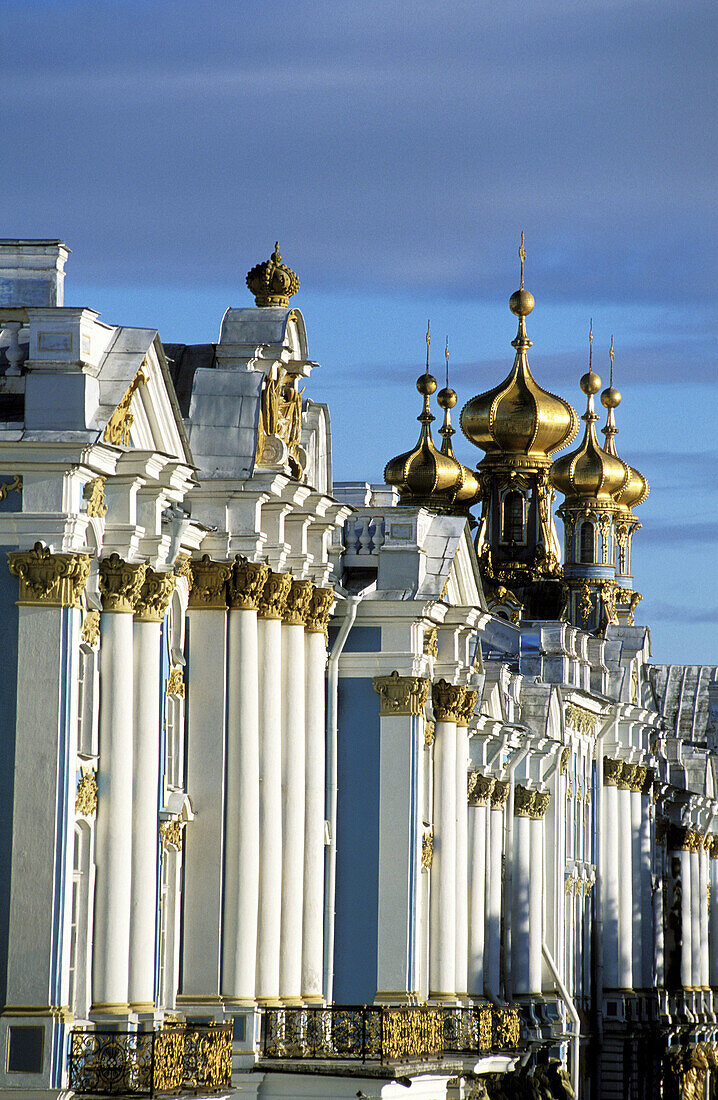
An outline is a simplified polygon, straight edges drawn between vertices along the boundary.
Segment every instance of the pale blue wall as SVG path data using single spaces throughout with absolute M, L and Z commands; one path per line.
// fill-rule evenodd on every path
M 336 902 L 334 968 L 334 1002 L 346 1004 L 372 1003 L 376 994 L 378 910 L 379 810 L 379 750 L 380 738 L 379 701 L 370 678 L 343 678 L 339 682 L 338 741 L 338 796 Z
M 12 846 L 13 794 L 16 710 L 18 610 L 14 602 L 18 597 L 18 580 L 8 572 L 6 554 L 12 547 L 0 547 L 0 649 L 3 673 L 0 677 L 0 1004 L 5 1005 Z

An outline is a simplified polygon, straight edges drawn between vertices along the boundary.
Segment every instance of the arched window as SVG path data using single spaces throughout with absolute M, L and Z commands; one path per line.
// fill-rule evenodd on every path
M 502 543 L 524 543 L 525 539 L 524 532 L 524 499 L 521 493 L 515 489 L 504 495 L 502 506 Z
M 594 562 L 594 546 L 595 542 L 594 533 L 594 525 L 589 520 L 582 524 L 580 535 L 580 562 L 589 564 Z

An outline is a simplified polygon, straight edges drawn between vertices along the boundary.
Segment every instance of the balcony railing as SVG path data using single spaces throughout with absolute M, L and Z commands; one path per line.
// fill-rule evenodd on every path
M 231 1085 L 232 1057 L 232 1027 L 224 1025 L 172 1025 L 150 1032 L 72 1030 L 70 1040 L 69 1069 L 69 1087 L 79 1095 L 108 1096 L 140 1096 L 157 1097 L 169 1093 L 174 1094 L 225 1090 Z
M 476 1007 L 386 1006 L 334 1006 L 324 1008 L 268 1009 L 264 1012 L 263 1057 L 268 1060 L 314 1060 L 376 1062 L 383 1063 L 439 1060 L 446 1056 L 468 1056 L 515 1049 L 520 1041 L 520 1022 L 518 1010 L 513 1008 L 497 1009 L 487 1006 Z

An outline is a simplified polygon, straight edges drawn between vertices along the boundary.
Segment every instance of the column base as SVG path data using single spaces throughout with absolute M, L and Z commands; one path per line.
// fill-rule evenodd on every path
M 284 1007 L 284 1002 L 278 998 L 270 997 L 257 997 L 256 1004 L 262 1007 L 269 1008 L 280 1008 Z
M 284 996 L 280 995 L 280 1003 L 285 1007 L 303 1007 L 305 1003 L 301 996 Z
M 154 1014 L 157 1009 L 153 1002 L 132 1002 L 129 1006 L 130 1011 L 134 1013 L 146 1015 L 147 1014 Z
M 421 1000 L 418 992 L 412 991 L 377 991 L 374 1000 L 374 1004 L 387 1004 L 418 1005 Z
M 133 1010 L 129 1003 L 95 1003 L 91 1005 L 90 1015 L 103 1015 L 126 1016 L 130 1014 Z
M 308 1006 L 325 1006 L 326 1004 L 325 998 L 319 994 L 312 994 L 310 995 L 303 995 L 302 999 L 304 1004 Z

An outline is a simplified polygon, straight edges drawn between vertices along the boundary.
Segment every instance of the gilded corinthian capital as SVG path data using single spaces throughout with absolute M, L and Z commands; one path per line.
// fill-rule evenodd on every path
M 518 783 L 515 788 L 514 805 L 514 814 L 518 817 L 527 817 L 534 820 L 540 820 L 544 815 L 550 802 L 550 792 L 544 792 L 530 789 Z
M 172 572 L 159 573 L 148 568 L 135 605 L 135 617 L 137 621 L 159 623 L 163 621 L 168 605 L 176 584 L 176 575 Z
M 452 685 L 442 678 L 432 686 L 432 699 L 434 715 L 438 721 L 459 722 L 463 724 L 469 724 L 463 722 L 466 703 L 466 688 L 461 685 Z
M 417 716 L 423 713 L 423 709 L 428 697 L 429 681 L 423 678 L 411 676 L 401 677 L 396 670 L 388 676 L 375 677 L 373 681 L 374 690 L 380 695 L 380 716 Z
M 287 600 L 292 584 L 292 577 L 290 573 L 278 573 L 270 570 L 258 600 L 258 618 L 281 620 L 285 614 Z
M 306 621 L 306 630 L 310 633 L 323 633 L 327 638 L 328 623 L 335 597 L 334 589 L 330 587 L 313 587 L 311 601 Z
M 471 806 L 486 806 L 487 802 L 491 795 L 496 781 L 494 777 L 484 775 L 475 771 L 468 772 L 468 804 Z
M 604 781 L 604 785 L 611 786 L 617 786 L 622 775 L 623 767 L 623 761 L 604 757 L 604 768 L 603 773 Z
M 127 563 L 117 553 L 113 553 L 107 558 L 101 559 L 99 566 L 99 584 L 103 606 L 103 611 L 117 613 L 133 613 L 143 585 L 147 568 L 146 563 Z
M 313 586 L 311 580 L 293 580 L 287 596 L 286 605 L 283 616 L 283 623 L 290 625 L 304 625 L 310 610 Z
M 260 562 L 252 562 L 238 554 L 233 565 L 229 585 L 229 607 L 234 610 L 257 610 L 259 599 L 269 574 L 269 568 L 267 564 Z
M 232 569 L 231 563 L 224 561 L 213 561 L 207 553 L 200 560 L 192 559 L 190 565 L 192 576 L 189 598 L 189 608 L 193 610 L 227 610 L 227 593 L 226 588 Z
M 37 541 L 31 551 L 8 553 L 9 572 L 20 580 L 18 605 L 43 605 L 47 607 L 79 607 L 79 601 L 89 575 L 90 556 L 82 554 L 54 554 Z
M 507 801 L 510 785 L 509 781 L 496 779 L 490 794 L 492 809 L 501 810 Z

